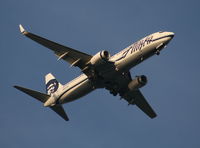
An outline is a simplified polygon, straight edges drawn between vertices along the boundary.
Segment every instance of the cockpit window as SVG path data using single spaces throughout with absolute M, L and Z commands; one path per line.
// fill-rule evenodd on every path
M 165 31 L 159 31 L 159 33 L 163 33 Z

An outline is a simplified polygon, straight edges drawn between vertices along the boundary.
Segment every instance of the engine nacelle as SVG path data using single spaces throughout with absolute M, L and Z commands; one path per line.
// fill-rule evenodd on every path
M 91 58 L 90 63 L 93 65 L 99 65 L 108 61 L 110 56 L 109 52 L 105 50 L 104 50 L 102 51 L 101 51 L 96 54 Z
M 145 84 L 146 86 L 147 81 L 147 77 L 143 75 L 139 76 L 138 76 L 129 83 L 128 86 L 129 90 L 132 91 L 136 90 L 144 86 Z

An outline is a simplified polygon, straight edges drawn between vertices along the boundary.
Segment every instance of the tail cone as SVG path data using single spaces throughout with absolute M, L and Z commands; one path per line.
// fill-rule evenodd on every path
M 44 104 L 45 107 L 47 107 L 55 105 L 55 101 L 57 101 L 52 97 L 50 97 Z

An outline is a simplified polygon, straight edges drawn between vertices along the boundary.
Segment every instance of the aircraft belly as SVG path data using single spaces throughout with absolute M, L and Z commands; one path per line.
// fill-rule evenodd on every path
M 70 102 L 80 98 L 94 90 L 94 89 L 90 80 L 87 79 L 87 80 L 83 82 L 72 88 L 63 94 L 59 100 L 59 104 L 60 102 L 61 104 Z

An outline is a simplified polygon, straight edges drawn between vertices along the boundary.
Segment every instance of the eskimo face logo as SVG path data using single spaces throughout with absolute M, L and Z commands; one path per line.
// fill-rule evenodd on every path
M 59 85 L 57 80 L 55 79 L 50 80 L 46 85 L 46 88 L 47 94 L 51 94 L 57 91 Z

